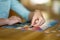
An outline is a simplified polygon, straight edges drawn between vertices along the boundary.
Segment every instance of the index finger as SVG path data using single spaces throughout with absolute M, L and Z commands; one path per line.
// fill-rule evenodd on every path
M 33 18 L 31 24 L 31 26 L 33 26 L 35 22 L 35 18 Z

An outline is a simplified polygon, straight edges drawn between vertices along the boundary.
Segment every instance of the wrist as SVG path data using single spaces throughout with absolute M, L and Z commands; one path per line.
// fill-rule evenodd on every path
M 9 19 L 6 19 L 6 24 L 9 24 Z
M 34 13 L 35 12 L 30 12 L 28 19 L 31 20 L 32 20 Z

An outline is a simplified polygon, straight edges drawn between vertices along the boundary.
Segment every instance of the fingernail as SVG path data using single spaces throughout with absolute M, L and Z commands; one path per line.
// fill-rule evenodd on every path
M 35 26 L 30 26 L 30 28 L 31 28 Z

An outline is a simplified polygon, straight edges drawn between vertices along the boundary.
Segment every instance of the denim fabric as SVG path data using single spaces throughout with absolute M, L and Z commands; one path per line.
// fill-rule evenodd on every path
M 21 15 L 24 19 L 28 20 L 28 16 L 30 12 L 30 11 L 25 8 L 18 0 L 0 0 L 0 18 L 8 18 L 9 14 L 9 10 L 11 9 L 15 11 L 16 13 L 17 11 L 17 14 Z

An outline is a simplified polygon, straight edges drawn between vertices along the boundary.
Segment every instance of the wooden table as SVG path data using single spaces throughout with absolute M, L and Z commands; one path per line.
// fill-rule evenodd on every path
M 32 31 L 24 31 L 13 29 L 6 29 L 0 28 L 0 40 L 60 40 L 60 36 L 55 36 L 58 34 L 60 34 L 60 32 L 58 32 L 59 31 L 55 29 L 59 26 L 55 26 L 55 27 L 50 28 L 42 32 Z M 52 30 L 55 30 L 57 32 L 52 33 L 53 32 L 49 33 L 43 33 L 46 32 L 48 31 L 48 32 Z

